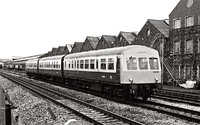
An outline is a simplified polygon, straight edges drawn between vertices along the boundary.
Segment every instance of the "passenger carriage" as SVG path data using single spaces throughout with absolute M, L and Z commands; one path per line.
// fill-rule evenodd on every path
M 70 83 L 81 86 L 89 88 L 94 90 L 101 91 L 108 93 L 120 95 L 127 95 L 133 94 L 134 96 L 141 97 L 141 96 L 145 99 L 153 93 L 153 89 L 157 88 L 161 88 L 161 70 L 159 56 L 157 51 L 153 49 L 143 46 L 135 45 L 130 46 L 121 47 L 84 52 L 66 55 L 64 58 L 63 67 L 64 65 L 64 77 L 69 80 L 72 80 Z M 74 83 L 72 81 L 76 81 Z
M 28 76 L 34 76 L 38 75 L 38 69 L 39 71 L 38 67 L 38 63 L 39 59 L 33 59 L 26 61 L 26 66 L 25 70 Z
M 63 72 L 62 67 L 62 60 L 64 56 L 65 55 L 59 55 L 57 56 L 45 57 L 40 59 L 38 64 L 39 70 L 39 72 L 38 70 L 40 76 L 38 77 L 42 77 L 46 79 L 50 79 L 54 81 L 61 81 L 62 79 L 62 73 L 63 75 L 62 70 Z

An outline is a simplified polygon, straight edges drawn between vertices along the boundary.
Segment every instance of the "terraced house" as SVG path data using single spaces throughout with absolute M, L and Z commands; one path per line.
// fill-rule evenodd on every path
M 180 0 L 180 1 L 170 14 L 169 17 L 169 33 L 170 43 L 173 47 L 170 48 L 170 57 L 169 57 L 172 61 L 173 67 L 177 73 L 177 77 L 180 79 L 194 79 L 199 81 L 200 79 L 200 0 Z

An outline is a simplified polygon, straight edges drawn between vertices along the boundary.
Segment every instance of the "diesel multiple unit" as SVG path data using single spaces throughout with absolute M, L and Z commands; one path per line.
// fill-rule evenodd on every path
M 128 97 L 141 97 L 145 100 L 153 94 L 154 90 L 162 88 L 161 79 L 161 67 L 160 62 L 159 55 L 157 51 L 151 48 L 144 46 L 136 45 L 129 46 L 113 48 L 98 50 L 76 53 L 65 55 L 47 57 L 26 61 L 26 69 L 27 75 L 32 76 L 36 76 L 40 78 L 51 80 L 63 83 L 63 82 L 74 86 L 81 87 L 106 93 L 113 95 L 123 96 Z

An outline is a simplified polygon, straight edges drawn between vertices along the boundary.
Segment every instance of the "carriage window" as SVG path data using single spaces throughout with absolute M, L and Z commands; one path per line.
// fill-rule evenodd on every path
M 77 69 L 79 69 L 79 60 L 77 60 Z
M 71 66 L 71 61 L 69 59 L 68 63 L 68 67 L 70 70 Z
M 94 65 L 95 61 L 94 59 L 90 59 L 90 69 L 94 69 Z
M 156 70 L 159 69 L 158 64 L 158 59 L 156 58 L 149 58 L 150 68 L 151 69 L 155 70 L 156 68 Z
M 148 69 L 148 63 L 147 58 L 139 58 L 139 67 L 141 70 L 145 70 Z
M 89 59 L 85 60 L 85 69 L 89 69 L 89 60 L 87 60 Z
M 66 60 L 65 62 L 65 69 L 66 67 Z
M 96 59 L 96 69 L 98 69 L 98 59 Z
M 114 59 L 112 58 L 108 58 L 108 70 L 114 70 Z
M 127 59 L 127 70 L 137 70 L 137 62 L 136 58 L 132 57 L 131 57 Z
M 105 59 L 101 59 L 101 69 L 105 70 L 106 68 L 106 59 L 104 58 Z
M 74 68 L 76 68 L 77 62 L 77 60 L 74 60 L 75 64 L 74 63 Z
M 80 60 L 80 69 L 83 69 L 84 61 L 85 60 Z
M 74 61 L 72 59 L 71 63 L 71 67 L 73 70 L 74 66 Z

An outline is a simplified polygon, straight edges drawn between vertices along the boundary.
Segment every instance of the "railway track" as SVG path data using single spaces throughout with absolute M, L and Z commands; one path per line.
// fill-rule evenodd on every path
M 200 123 L 200 112 L 196 111 L 183 108 L 173 106 L 159 103 L 150 101 L 144 102 L 139 100 L 139 101 L 136 102 L 138 103 L 131 103 L 132 105 L 145 108 L 148 109 L 156 111 L 161 113 L 170 115 L 176 117 L 187 120 L 192 122 L 199 123 Z
M 92 123 L 99 125 L 109 124 L 113 124 L 134 125 L 143 125 L 143 123 L 140 123 L 131 119 L 121 116 L 116 114 L 97 107 L 93 105 L 87 103 L 68 96 L 57 91 L 44 87 L 37 85 L 33 81 L 20 78 L 20 77 L 13 76 L 8 74 L 2 74 L 1 72 L 1 75 L 16 83 L 17 83 L 37 94 L 43 97 L 44 98 L 49 100 L 60 106 L 69 110 L 73 112 L 77 115 Z
M 161 90 L 160 92 L 155 95 L 151 96 L 154 98 L 161 99 L 169 101 L 177 102 L 182 103 L 184 103 L 196 106 L 200 106 L 200 96 L 197 94 L 191 93 L 181 92 L 177 92 L 170 90 Z
M 170 115 L 176 117 L 187 120 L 192 122 L 199 123 L 200 123 L 200 119 L 199 121 L 200 116 L 200 112 L 192 110 L 184 109 L 186 108 L 181 108 L 169 105 L 162 104 L 154 102 L 149 101 L 145 102 L 140 100 L 138 100 L 134 102 L 128 101 L 125 102 L 134 106 L 145 108 L 149 110 L 151 110 L 156 111 L 161 113 Z M 110 99 L 109 96 L 108 98 Z M 105 97 L 104 95 L 103 97 Z

